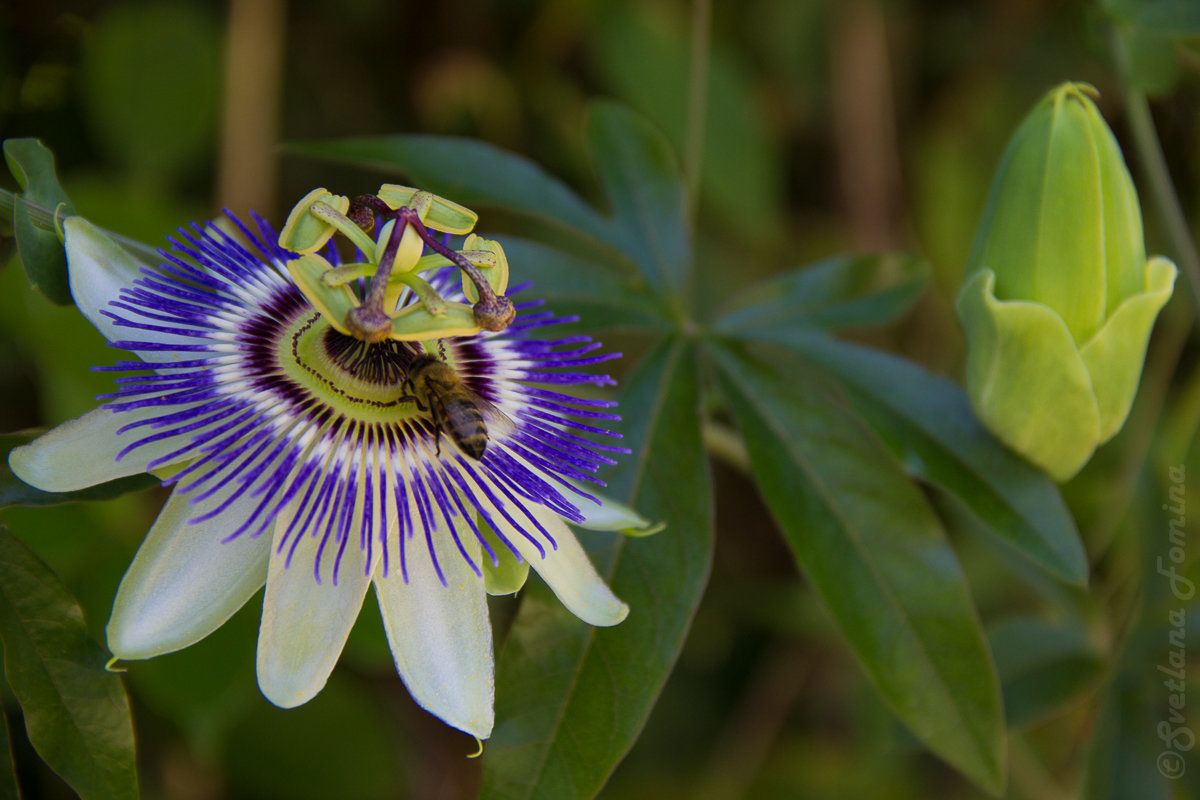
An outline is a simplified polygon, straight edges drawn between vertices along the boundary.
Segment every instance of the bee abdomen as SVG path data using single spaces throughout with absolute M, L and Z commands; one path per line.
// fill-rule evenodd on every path
M 487 429 L 480 410 L 469 398 L 447 398 L 444 404 L 444 414 L 447 431 L 461 449 L 475 460 L 481 459 L 485 452 L 488 441 Z

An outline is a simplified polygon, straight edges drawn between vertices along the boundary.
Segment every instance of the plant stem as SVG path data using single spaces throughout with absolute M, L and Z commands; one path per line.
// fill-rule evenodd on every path
M 1146 180 L 1152 193 L 1181 269 L 1187 279 L 1195 307 L 1200 311 L 1200 254 L 1192 237 L 1187 220 L 1175 190 L 1157 134 L 1146 95 L 1131 81 L 1129 55 L 1119 30 L 1112 28 L 1112 47 L 1117 68 L 1121 79 L 1124 104 L 1134 142 Z
M 724 424 L 711 420 L 703 422 L 702 435 L 703 442 L 708 452 L 738 471 L 748 476 L 752 476 L 752 468 L 748 452 L 744 443 L 738 433 Z
M 692 16 L 687 119 L 684 158 L 684 170 L 687 219 L 693 223 L 698 200 L 703 151 L 705 122 L 707 109 L 707 96 L 711 31 L 711 0 L 693 0 Z

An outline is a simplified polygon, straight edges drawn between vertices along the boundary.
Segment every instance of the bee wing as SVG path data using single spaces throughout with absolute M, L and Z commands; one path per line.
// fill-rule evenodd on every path
M 489 438 L 508 437 L 516 432 L 516 424 L 512 419 L 493 403 L 474 393 L 473 398 L 485 420 L 488 430 Z

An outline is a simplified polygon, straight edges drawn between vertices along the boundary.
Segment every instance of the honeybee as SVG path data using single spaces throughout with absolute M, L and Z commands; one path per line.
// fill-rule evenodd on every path
M 489 441 L 488 424 L 505 430 L 512 424 L 499 409 L 467 387 L 454 368 L 435 356 L 427 354 L 418 357 L 409 368 L 404 387 L 421 412 L 431 413 L 437 432 L 437 451 L 440 456 L 440 434 L 445 433 L 466 454 L 476 460 L 482 459 Z

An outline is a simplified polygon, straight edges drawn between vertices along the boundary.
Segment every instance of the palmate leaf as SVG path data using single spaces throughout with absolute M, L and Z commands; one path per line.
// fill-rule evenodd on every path
M 69 215 L 73 213 L 70 202 L 58 181 L 53 153 L 37 139 L 9 139 L 4 142 L 4 153 L 9 168 L 23 191 L 16 199 L 12 222 L 16 245 L 30 283 L 52 301 L 61 305 L 70 305 L 72 300 L 68 285 L 65 255 L 60 241 L 50 226 L 34 224 L 32 204 L 53 214 Z
M 934 512 L 881 441 L 817 372 L 800 373 L 789 365 L 786 373 L 737 351 L 716 349 L 721 385 L 746 442 L 758 486 L 802 568 L 825 603 L 878 691 L 897 716 L 933 751 L 990 793 L 999 794 L 1005 781 L 1004 723 L 997 676 L 965 579 Z
M 667 529 L 651 538 L 633 539 L 607 534 L 582 534 L 597 568 L 631 609 L 628 619 L 611 629 L 592 628 L 572 617 L 541 583 L 531 581 L 513 626 L 499 656 L 497 676 L 497 726 L 484 754 L 483 797 L 491 800 L 541 797 L 582 798 L 594 796 L 637 738 L 680 651 L 707 579 L 712 553 L 712 490 L 699 428 L 699 389 L 695 352 L 682 342 L 667 342 L 650 353 L 628 380 L 622 396 L 626 439 L 636 452 L 623 461 L 607 492 L 631 503 L 648 518 L 667 521 Z
M 885 324 L 901 317 L 910 309 L 924 290 L 928 276 L 928 265 L 917 257 L 896 253 L 860 256 L 836 256 L 780 275 L 755 285 L 734 300 L 729 311 L 718 320 L 716 328 L 725 334 L 751 330 L 758 336 L 804 327 L 816 327 L 835 330 Z
M 662 296 L 680 299 L 685 295 L 691 267 L 691 248 L 688 228 L 684 218 L 684 187 L 674 155 L 664 136 L 643 117 L 616 103 L 597 101 L 590 108 L 587 121 L 587 136 L 593 160 L 619 230 L 623 249 L 640 268 L 650 285 Z
M 84 800 L 117 800 L 138 797 L 134 739 L 128 701 L 119 677 L 105 670 L 106 657 L 87 633 L 79 605 L 53 573 L 29 549 L 6 530 L 0 528 L 0 637 L 3 641 L 5 676 L 23 711 L 29 740 L 39 754 Z
M 1087 558 L 1075 524 L 1056 485 L 1048 477 L 1002 445 L 976 418 L 963 391 L 957 385 L 901 358 L 859 345 L 842 342 L 816 331 L 793 331 L 763 338 L 782 351 L 790 351 L 842 381 L 858 411 L 869 420 L 911 474 L 955 496 L 996 535 L 1051 574 L 1068 583 L 1082 586 L 1087 580 Z M 757 332 L 745 332 L 742 338 L 757 338 Z

